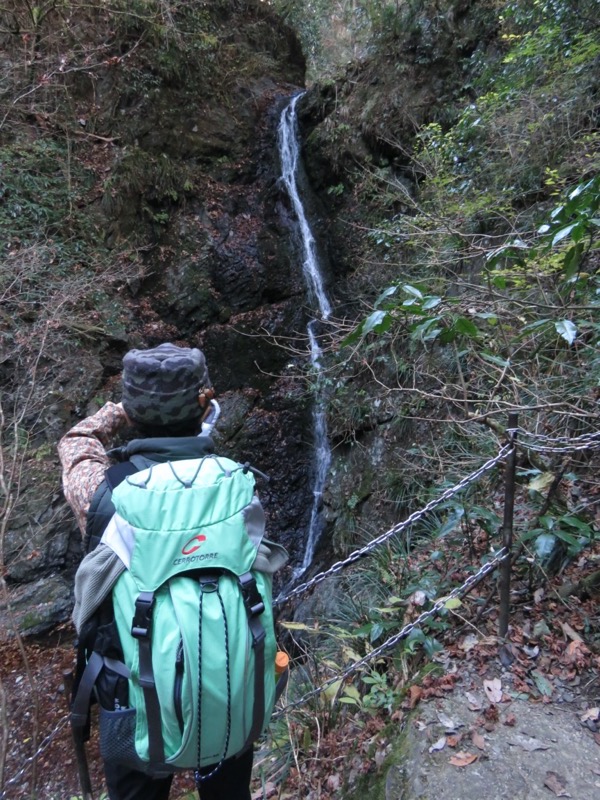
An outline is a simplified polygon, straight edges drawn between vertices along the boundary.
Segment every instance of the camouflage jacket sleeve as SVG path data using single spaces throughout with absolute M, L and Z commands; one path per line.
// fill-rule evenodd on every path
M 59 442 L 58 451 L 62 467 L 62 478 L 64 494 L 73 511 L 82 534 L 85 532 L 86 516 L 92 497 L 102 480 L 105 472 L 112 462 L 107 455 L 105 449 L 117 433 L 129 423 L 121 404 L 107 402 L 98 412 L 75 425 Z

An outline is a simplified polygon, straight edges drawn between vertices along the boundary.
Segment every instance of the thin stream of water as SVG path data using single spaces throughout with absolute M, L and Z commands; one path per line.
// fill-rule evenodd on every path
M 309 298 L 319 315 L 308 323 L 307 330 L 310 346 L 311 363 L 316 376 L 316 390 L 313 411 L 314 460 L 313 467 L 313 502 L 302 564 L 294 570 L 293 580 L 297 580 L 312 563 L 316 546 L 323 528 L 321 509 L 323 493 L 331 462 L 331 451 L 328 438 L 326 415 L 326 406 L 322 378 L 321 353 L 316 330 L 319 318 L 327 320 L 331 313 L 331 308 L 324 286 L 316 250 L 316 243 L 306 216 L 296 181 L 300 151 L 297 121 L 296 106 L 301 95 L 296 95 L 282 112 L 278 130 L 278 141 L 283 181 L 291 201 L 298 224 L 302 244 L 303 272 L 307 286 Z
M 299 226 L 301 237 L 303 253 L 303 270 L 311 299 L 316 304 L 322 318 L 327 319 L 331 313 L 331 307 L 326 294 L 316 252 L 316 243 L 309 225 L 299 193 L 296 178 L 300 152 L 300 147 L 298 136 L 296 106 L 299 99 L 302 95 L 296 95 L 282 113 L 279 125 L 278 134 L 279 150 L 282 168 L 282 177 L 290 198 Z

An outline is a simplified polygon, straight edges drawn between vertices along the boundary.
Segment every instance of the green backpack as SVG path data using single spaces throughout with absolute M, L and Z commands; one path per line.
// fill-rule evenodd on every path
M 271 575 L 252 569 L 264 534 L 264 513 L 254 489 L 252 469 L 222 457 L 208 456 L 198 459 L 161 463 L 129 476 L 113 490 L 112 499 L 116 512 L 101 539 L 126 563 L 112 590 L 112 606 L 123 658 L 117 660 L 94 650 L 88 660 L 73 706 L 73 719 L 81 724 L 89 704 L 90 687 L 95 686 L 103 673 L 118 677 L 128 690 L 116 692 L 112 708 L 100 702 L 100 745 L 103 758 L 157 776 L 214 765 L 249 748 L 267 726 L 276 699 L 275 668 L 276 647 L 271 600 Z

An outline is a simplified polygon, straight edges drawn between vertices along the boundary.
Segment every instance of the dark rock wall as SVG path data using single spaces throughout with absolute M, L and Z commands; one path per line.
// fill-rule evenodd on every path
M 223 412 L 215 437 L 219 451 L 257 466 L 272 479 L 258 484 L 268 517 L 268 535 L 288 545 L 294 559 L 301 558 L 303 536 L 310 510 L 310 399 L 299 376 L 304 365 L 305 291 L 300 267 L 291 239 L 276 150 L 276 127 L 284 99 L 304 82 L 304 59 L 294 34 L 258 4 L 219 3 L 211 22 L 211 60 L 197 64 L 170 48 L 161 50 L 162 63 L 137 31 L 130 31 L 131 41 L 114 42 L 113 62 L 89 78 L 76 71 L 68 87 L 81 124 L 91 133 L 102 176 L 88 205 L 89 221 L 104 231 L 105 246 L 118 262 L 124 255 L 138 265 L 137 275 L 118 287 L 102 287 L 114 309 L 114 324 L 103 310 L 99 319 L 110 334 L 58 340 L 47 361 L 63 359 L 63 370 L 50 368 L 36 407 L 53 422 L 45 427 L 44 446 L 27 460 L 24 480 L 5 537 L 4 556 L 18 619 L 23 629 L 37 632 L 65 617 L 68 610 L 71 576 L 80 557 L 79 534 L 61 496 L 55 445 L 63 431 L 108 399 L 119 400 L 120 359 L 130 347 L 151 346 L 166 340 L 204 348 Z M 95 32 L 79 21 L 88 38 L 101 35 L 107 19 L 95 19 Z M 12 382 L 25 381 L 16 364 L 3 364 Z M 74 158 L 90 158 L 89 144 L 73 147 Z M 36 612 L 32 615 L 19 610 L 19 598 Z M 52 597 L 44 600 L 43 584 L 50 581 Z

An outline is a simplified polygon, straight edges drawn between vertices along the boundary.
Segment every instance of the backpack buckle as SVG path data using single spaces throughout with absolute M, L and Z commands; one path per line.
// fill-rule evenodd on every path
M 135 612 L 132 624 L 131 633 L 132 637 L 139 639 L 149 637 L 152 623 L 152 611 L 155 599 L 153 592 L 141 592 L 135 603 Z
M 213 571 L 211 572 L 205 572 L 200 574 L 198 578 L 201 592 L 206 593 L 218 592 L 219 586 L 219 579 L 222 574 L 222 571 Z
M 244 605 L 249 616 L 254 617 L 263 613 L 265 609 L 264 601 L 257 588 L 255 579 L 251 573 L 246 573 L 238 577 Z

